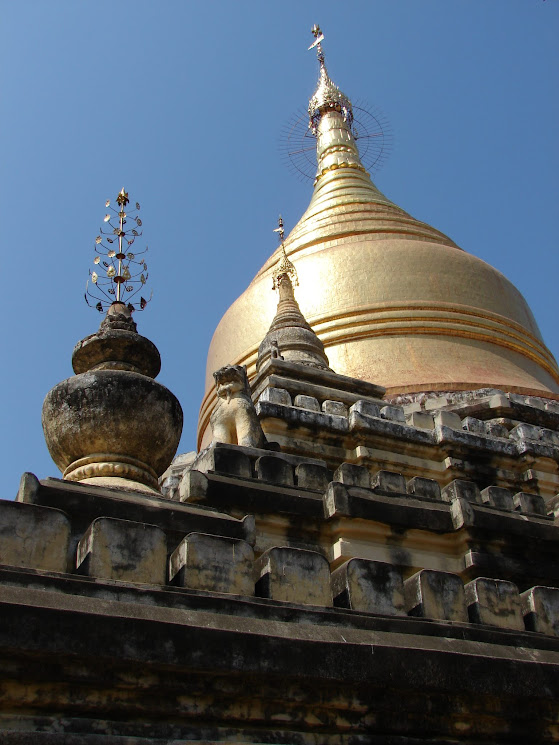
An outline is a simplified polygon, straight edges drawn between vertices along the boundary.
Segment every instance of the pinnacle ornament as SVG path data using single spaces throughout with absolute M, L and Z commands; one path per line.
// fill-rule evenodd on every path
M 144 309 L 151 299 L 146 300 L 141 294 L 139 301 L 132 304 L 131 300 L 142 290 L 148 279 L 147 265 L 145 258 L 148 248 L 138 251 L 129 251 L 134 242 L 144 234 L 136 229 L 142 227 L 142 221 L 139 216 L 140 205 L 137 201 L 133 209 L 125 211 L 130 202 L 129 195 L 123 187 L 117 196 L 115 202 L 119 209 L 111 208 L 111 201 L 107 199 L 105 206 L 111 211 L 105 215 L 104 221 L 111 230 L 100 228 L 94 247 L 96 255 L 94 259 L 95 271 L 90 270 L 86 288 L 85 299 L 88 305 L 95 307 L 100 312 L 104 312 L 114 303 L 124 303 L 130 312 Z

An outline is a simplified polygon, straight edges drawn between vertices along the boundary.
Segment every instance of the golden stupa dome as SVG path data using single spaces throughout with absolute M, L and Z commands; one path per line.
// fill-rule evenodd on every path
M 543 341 L 535 320 L 523 296 L 499 271 L 458 247 L 450 238 L 428 225 L 415 219 L 389 200 L 375 187 L 361 162 L 351 128 L 351 103 L 329 79 L 319 43 L 320 78 L 309 106 L 310 126 L 316 136 L 318 169 L 311 203 L 284 243 L 286 255 L 296 264 L 299 281 L 297 300 L 303 314 L 326 347 L 330 367 L 337 373 L 380 384 L 391 394 L 424 391 L 466 390 L 488 387 L 543 396 L 559 394 L 559 368 Z M 226 364 L 246 364 L 249 379 L 255 374 L 258 348 L 274 317 L 276 300 L 271 290 L 273 270 L 283 253 L 278 249 L 259 271 L 245 292 L 227 309 L 214 334 L 208 354 L 205 397 L 200 412 L 198 445 L 203 447 L 210 441 L 209 416 L 215 403 L 212 372 Z

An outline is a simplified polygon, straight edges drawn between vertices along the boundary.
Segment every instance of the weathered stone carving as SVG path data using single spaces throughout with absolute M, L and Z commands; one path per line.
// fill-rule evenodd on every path
M 213 435 L 213 442 L 219 442 L 261 448 L 265 447 L 266 439 L 256 414 L 255 408 L 251 398 L 251 394 L 245 367 L 237 365 L 227 365 L 214 372 L 218 399 L 218 403 L 210 418 L 210 423 Z

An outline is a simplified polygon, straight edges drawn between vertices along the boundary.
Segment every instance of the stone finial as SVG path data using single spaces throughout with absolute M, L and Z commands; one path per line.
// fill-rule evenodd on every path
M 210 423 L 213 435 L 212 441 L 229 444 L 237 444 L 249 447 L 263 448 L 267 443 L 259 421 L 252 401 L 250 388 L 245 367 L 237 365 L 227 365 L 214 372 L 218 399 L 218 403 L 210 418 Z
M 92 370 L 125 370 L 139 373 L 154 378 L 160 373 L 161 361 L 158 349 L 151 341 L 137 333 L 137 326 L 132 317 L 132 313 L 128 306 L 120 302 L 115 302 L 108 309 L 97 332 L 84 338 L 76 344 L 72 356 L 72 364 L 74 372 L 79 374 Z
M 120 488 L 159 491 L 158 478 L 169 465 L 176 451 L 182 430 L 182 409 L 176 397 L 166 388 L 154 380 L 160 369 L 160 354 L 152 342 L 138 334 L 128 306 L 116 301 L 110 307 L 97 332 L 81 340 L 75 347 L 72 358 L 75 375 L 55 386 L 44 399 L 42 419 L 45 438 L 51 456 L 67 480 Z

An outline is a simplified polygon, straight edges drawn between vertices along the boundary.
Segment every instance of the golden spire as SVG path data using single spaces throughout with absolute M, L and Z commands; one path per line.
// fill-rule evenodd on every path
M 319 26 L 315 24 L 312 29 L 315 40 L 308 49 L 310 50 L 316 47 L 320 67 L 318 84 L 314 94 L 310 100 L 308 108 L 309 118 L 309 126 L 315 136 L 317 135 L 319 122 L 323 114 L 328 111 L 335 111 L 342 114 L 344 122 L 351 128 L 353 121 L 353 113 L 351 101 L 340 90 L 329 77 L 325 63 L 325 59 L 321 43 L 325 38 Z
M 128 193 L 123 187 L 115 200 L 119 210 L 110 207 L 110 199 L 104 204 L 114 214 L 106 213 L 104 220 L 112 230 L 106 232 L 100 227 L 100 233 L 95 240 L 95 271 L 90 270 L 91 290 L 87 281 L 85 299 L 90 306 L 88 297 L 98 302 L 94 305 L 98 311 L 103 312 L 114 303 L 127 304 L 131 312 L 137 309 L 130 301 L 144 286 L 148 278 L 147 265 L 143 256 L 148 249 L 135 253 L 128 250 L 142 233 L 135 229 L 142 226 L 142 221 L 138 215 L 140 204 L 136 201 L 134 209 L 124 212 L 130 202 Z M 149 301 L 141 296 L 138 309 L 143 310 Z M 134 228 L 124 228 L 129 220 L 135 224 Z
M 287 257 L 284 244 L 284 226 L 282 216 L 279 214 L 278 223 L 278 227 L 274 230 L 278 235 L 281 246 L 282 255 L 273 272 L 273 289 L 279 289 L 282 283 L 288 280 L 294 286 L 298 286 L 298 276 L 294 265 Z
M 321 42 L 325 39 L 319 26 L 315 25 L 312 30 L 315 41 L 308 49 L 316 48 L 320 68 L 318 84 L 308 106 L 309 128 L 317 140 L 317 159 L 318 165 L 315 186 L 324 174 L 340 168 L 350 168 L 367 174 L 361 162 L 353 131 L 353 111 L 351 101 L 334 83 L 330 78 L 327 71 Z

